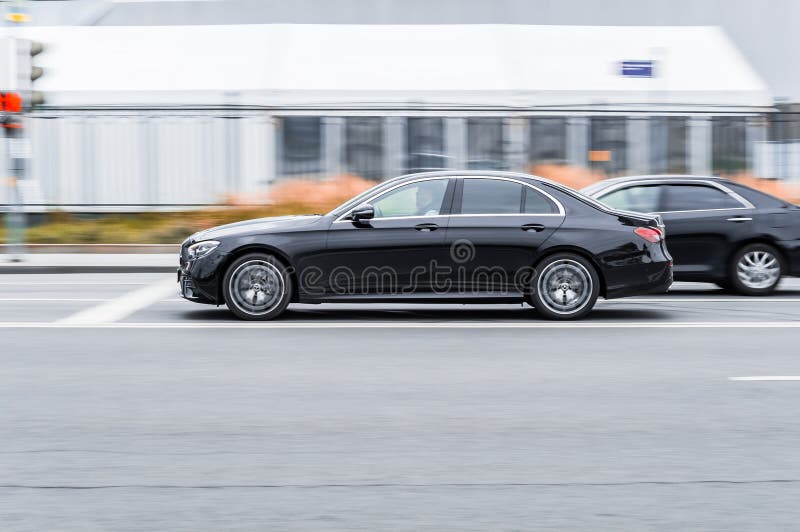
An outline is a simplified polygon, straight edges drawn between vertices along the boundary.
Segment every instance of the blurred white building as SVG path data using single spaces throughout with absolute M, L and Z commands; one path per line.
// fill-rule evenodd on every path
M 433 168 L 484 168 L 524 170 L 544 163 L 599 169 L 609 175 L 658 172 L 729 173 L 751 170 L 760 164 L 774 102 L 768 86 L 720 29 L 712 27 L 619 27 L 488 25 L 277 25 L 117 27 L 29 27 L 24 35 L 46 43 L 46 52 L 37 59 L 47 74 L 36 83 L 48 101 L 30 120 L 34 150 L 31 173 L 46 203 L 76 210 L 144 209 L 159 205 L 217 204 L 226 195 L 262 192 L 277 178 L 351 173 L 373 179 Z

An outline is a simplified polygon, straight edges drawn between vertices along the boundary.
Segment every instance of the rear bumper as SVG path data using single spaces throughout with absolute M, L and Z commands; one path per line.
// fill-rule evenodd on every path
M 673 270 L 671 261 L 659 263 L 653 263 L 645 271 L 631 279 L 628 284 L 614 287 L 607 287 L 606 294 L 606 299 L 611 299 L 639 295 L 667 292 L 673 282 Z M 635 279 L 639 279 L 638 283 Z

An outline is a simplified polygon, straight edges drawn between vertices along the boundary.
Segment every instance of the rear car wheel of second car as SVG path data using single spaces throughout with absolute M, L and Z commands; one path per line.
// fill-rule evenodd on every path
M 755 296 L 771 294 L 777 287 L 785 269 L 782 258 L 775 248 L 766 244 L 750 244 L 739 250 L 732 258 L 729 272 L 731 284 L 736 291 L 744 295 L 751 295 Z

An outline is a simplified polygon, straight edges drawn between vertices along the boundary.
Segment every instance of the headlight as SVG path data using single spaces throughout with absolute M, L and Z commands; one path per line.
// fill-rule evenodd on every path
M 219 246 L 220 242 L 211 240 L 196 243 L 192 245 L 188 248 L 188 255 L 190 260 L 198 259 L 208 254 Z

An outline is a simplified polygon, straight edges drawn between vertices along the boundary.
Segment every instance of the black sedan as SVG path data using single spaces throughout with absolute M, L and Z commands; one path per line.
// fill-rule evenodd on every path
M 178 276 L 182 296 L 197 303 L 225 304 L 237 317 L 253 320 L 276 318 L 291 303 L 353 302 L 488 303 L 529 302 L 546 319 L 582 318 L 592 309 L 598 296 L 609 298 L 666 291 L 672 282 L 672 267 L 658 216 L 615 211 L 569 188 L 529 175 L 503 172 L 443 171 L 402 176 L 381 183 L 326 214 L 256 219 L 213 228 L 193 235 L 182 244 Z
M 610 179 L 589 186 L 581 191 L 614 208 L 660 214 L 666 227 L 670 253 L 674 256 L 676 280 L 713 282 L 724 288 L 730 288 L 747 295 L 765 295 L 774 291 L 783 275 L 800 275 L 800 207 L 738 183 L 719 177 L 679 176 L 639 176 Z

